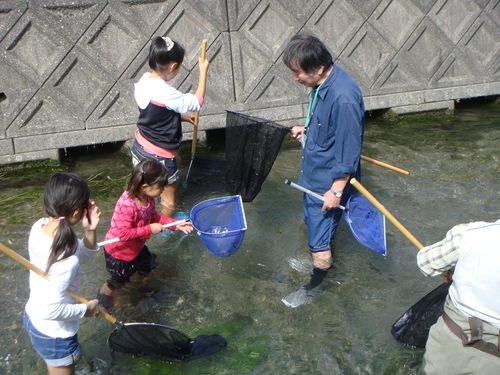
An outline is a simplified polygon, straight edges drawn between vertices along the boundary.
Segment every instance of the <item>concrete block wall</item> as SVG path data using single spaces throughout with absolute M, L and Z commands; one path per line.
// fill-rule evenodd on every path
M 133 85 L 147 69 L 147 54 L 151 37 L 168 35 L 186 48 L 187 55 L 181 72 L 173 84 L 183 91 L 194 91 L 198 80 L 197 63 L 202 40 L 207 38 L 210 63 L 206 102 L 201 112 L 200 131 L 224 127 L 226 110 L 239 111 L 289 124 L 301 122 L 306 113 L 307 91 L 293 81 L 281 58 L 285 44 L 296 33 L 302 31 L 314 33 L 326 42 L 337 61 L 357 79 L 364 93 L 367 110 L 394 108 L 398 113 L 453 108 L 454 100 L 500 94 L 500 0 L 130 0 L 2 0 L 0 7 L 0 164 L 57 157 L 57 150 L 69 147 L 127 140 L 132 137 L 138 112 L 133 99 Z M 191 138 L 191 127 L 185 125 L 185 139 Z

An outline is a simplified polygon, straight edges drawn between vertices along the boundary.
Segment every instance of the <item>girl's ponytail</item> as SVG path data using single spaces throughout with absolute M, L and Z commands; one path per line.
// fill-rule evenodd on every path
M 61 172 L 53 174 L 47 183 L 44 193 L 44 204 L 46 213 L 51 217 L 59 221 L 55 234 L 47 264 L 46 272 L 48 272 L 51 266 L 58 261 L 67 258 L 75 253 L 77 246 L 77 237 L 68 221 L 75 210 L 80 209 L 83 214 L 88 205 L 90 197 L 90 192 L 86 182 L 78 176 L 70 173 L 64 173 Z

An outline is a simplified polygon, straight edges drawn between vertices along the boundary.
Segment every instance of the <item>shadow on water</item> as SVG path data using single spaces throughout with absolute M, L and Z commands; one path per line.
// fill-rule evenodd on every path
M 301 194 L 283 183 L 285 179 L 297 180 L 300 150 L 294 142 L 286 141 L 260 193 L 254 201 L 245 205 L 248 227 L 242 247 L 231 257 L 217 258 L 206 250 L 197 236 L 177 233 L 169 237 L 153 237 L 149 242 L 150 249 L 158 254 L 160 266 L 149 278 L 129 285 L 120 291 L 115 314 L 123 322 L 153 322 L 175 327 L 190 335 L 219 333 L 228 340 L 228 347 L 219 354 L 183 364 L 170 364 L 148 358 L 139 358 L 109 351 L 106 340 L 113 327 L 102 319 L 84 319 L 78 335 L 85 354 L 77 369 L 80 374 L 398 374 L 415 374 L 424 351 L 404 347 L 392 338 L 389 328 L 406 309 L 440 283 L 441 279 L 426 279 L 418 271 L 415 260 L 416 249 L 391 223 L 387 223 L 388 256 L 384 257 L 360 247 L 343 221 L 335 242 L 335 263 L 321 287 L 321 291 L 311 303 L 295 308 L 286 307 L 281 300 L 308 281 L 311 264 L 306 248 L 306 231 L 302 221 Z M 411 170 L 410 176 L 403 176 L 368 163 L 363 164 L 363 184 L 421 243 L 429 244 L 441 239 L 449 228 L 458 223 L 479 220 L 498 220 L 500 209 L 498 188 L 499 168 L 500 107 L 498 103 L 460 106 L 454 115 L 409 116 L 393 121 L 368 116 L 363 154 Z M 43 213 L 39 196 L 49 175 L 58 169 L 77 173 L 89 181 L 93 197 L 104 212 L 97 237 L 102 240 L 108 227 L 113 208 L 128 179 L 130 158 L 116 147 L 111 150 L 98 147 L 94 150 L 68 150 L 64 163 L 45 162 L 31 164 L 21 171 L 4 168 L 1 173 L 0 188 L 2 242 L 25 256 L 29 227 Z M 7 374 L 45 374 L 46 369 L 33 350 L 21 326 L 23 309 L 28 295 L 27 271 L 2 255 L 0 291 L 3 295 L 0 360 L 0 372 Z M 199 146 L 187 186 L 180 189 L 180 211 L 187 214 L 197 202 L 226 194 L 223 182 L 223 148 Z M 82 294 L 92 299 L 107 277 L 102 253 L 82 266 Z M 186 168 L 189 161 L 189 143 L 182 148 Z

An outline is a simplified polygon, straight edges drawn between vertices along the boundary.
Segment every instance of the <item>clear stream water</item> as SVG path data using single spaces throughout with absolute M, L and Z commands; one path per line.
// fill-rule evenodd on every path
M 439 284 L 442 279 L 422 277 L 415 263 L 417 248 L 387 220 L 387 257 L 380 256 L 357 243 L 343 221 L 335 242 L 335 264 L 322 286 L 322 292 L 311 303 L 294 308 L 287 307 L 281 300 L 308 281 L 311 266 L 306 244 L 306 229 L 302 222 L 301 193 L 283 183 L 286 178 L 296 182 L 301 149 L 291 140 L 285 143 L 260 193 L 254 201 L 244 204 L 248 226 L 242 247 L 231 257 L 219 258 L 207 251 L 196 234 L 151 238 L 149 248 L 158 254 L 160 266 L 147 280 L 132 283 L 119 293 L 115 315 L 122 322 L 153 322 L 175 327 L 192 337 L 202 334 L 220 333 L 229 343 L 221 353 L 184 364 L 171 364 L 149 358 L 141 358 L 109 351 L 106 340 L 114 327 L 103 319 L 84 319 L 78 335 L 85 354 L 76 369 L 79 374 L 415 374 L 424 350 L 407 348 L 392 338 L 389 328 L 404 311 Z M 373 116 L 367 119 L 363 154 L 409 170 L 408 177 L 368 163 L 363 163 L 363 185 L 424 245 L 440 240 L 454 224 L 478 220 L 493 221 L 500 217 L 499 186 L 500 102 L 462 103 L 453 115 L 439 114 L 407 117 L 392 121 Z M 89 180 L 94 198 L 103 211 L 98 237 L 103 240 L 116 201 L 128 179 L 131 159 L 118 149 L 97 149 L 76 152 L 69 150 L 63 164 L 43 163 L 18 171 L 0 171 L 1 242 L 25 256 L 29 227 L 42 213 L 40 195 L 47 177 L 55 170 L 70 170 Z M 28 293 L 28 271 L 1 253 L 1 325 L 0 374 L 45 374 L 46 367 L 33 350 L 22 328 L 22 314 Z M 198 148 L 188 183 L 179 187 L 180 199 L 179 210 L 187 214 L 197 202 L 227 194 L 222 183 L 224 152 L 218 141 Z M 82 264 L 83 281 L 80 293 L 92 299 L 107 276 L 101 252 L 95 259 Z M 190 144 L 183 146 L 186 172 L 189 161 Z

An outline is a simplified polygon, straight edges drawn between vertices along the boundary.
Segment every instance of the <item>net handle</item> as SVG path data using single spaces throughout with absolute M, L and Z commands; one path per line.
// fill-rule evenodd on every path
M 194 117 L 193 138 L 191 148 L 191 153 L 193 156 L 196 152 L 197 134 L 198 130 L 199 118 L 199 112 L 195 112 Z M 204 61 L 206 60 L 206 56 L 207 40 L 203 38 L 201 49 L 201 60 Z M 206 75 L 205 77 L 205 86 L 206 84 Z
M 284 182 L 294 188 L 312 196 L 321 201 L 324 201 L 324 197 L 321 195 L 304 187 L 293 182 L 287 179 Z M 344 211 L 347 209 L 344 206 L 340 205 L 335 208 L 338 208 Z
M 393 166 L 389 164 L 372 158 L 362 155 L 361 154 L 361 159 L 368 162 L 378 165 L 390 170 L 406 175 L 409 175 L 410 173 L 409 171 L 398 167 Z
M 3 253 L 7 255 L 25 267 L 47 280 L 49 280 L 49 276 L 44 272 L 13 250 L 1 243 L 0 244 L 0 249 Z M 100 315 L 111 323 L 114 324 L 118 324 L 117 319 L 106 312 L 102 306 L 100 306 Z M 68 290 L 67 289 L 66 293 L 81 303 L 86 304 L 90 301 L 86 299 L 86 298 L 75 292 Z
M 410 173 L 408 170 L 394 166 L 390 164 L 383 162 L 373 158 L 362 155 L 359 157 L 363 160 L 374 164 L 385 168 L 405 175 L 409 175 Z M 292 128 L 291 130 L 290 128 L 289 132 L 293 137 Z
M 380 211 L 408 238 L 420 251 L 424 246 L 405 228 L 387 209 L 370 193 L 353 177 L 349 182 L 363 195 Z
M 183 219 L 174 222 L 162 225 L 162 228 L 168 228 L 191 221 L 188 219 Z M 109 244 L 115 243 L 120 241 L 120 238 L 118 237 L 100 242 L 97 243 L 97 246 L 101 247 Z

